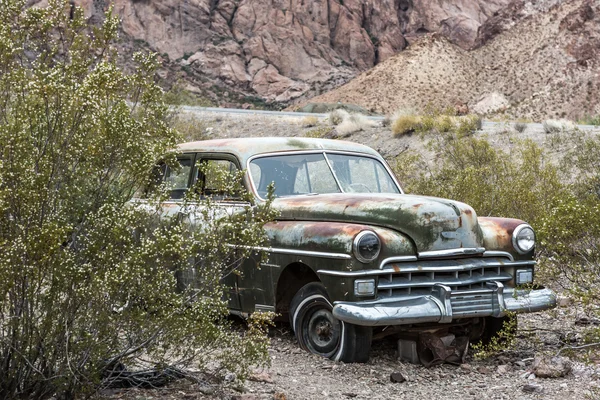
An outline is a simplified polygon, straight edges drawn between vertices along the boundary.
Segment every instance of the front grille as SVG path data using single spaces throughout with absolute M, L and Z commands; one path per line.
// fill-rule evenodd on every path
M 464 308 L 467 313 L 473 302 L 490 303 L 485 294 L 490 290 L 486 287 L 488 282 L 507 282 L 513 279 L 512 272 L 514 267 L 533 264 L 529 261 L 521 262 L 512 262 L 506 258 L 496 257 L 472 258 L 416 261 L 397 263 L 391 263 L 383 267 L 383 272 L 390 272 L 379 276 L 378 297 L 399 297 L 431 294 L 435 284 L 443 284 L 451 289 L 453 293 L 457 292 L 457 296 L 452 299 L 460 309 Z M 471 294 L 464 294 L 463 292 L 476 291 Z
M 490 289 L 466 292 L 452 292 L 450 299 L 452 310 L 453 318 L 461 318 L 483 316 L 492 314 L 494 310 L 494 291 Z

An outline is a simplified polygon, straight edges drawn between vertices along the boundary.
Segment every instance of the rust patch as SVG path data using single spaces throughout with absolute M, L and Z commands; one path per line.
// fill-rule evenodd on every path
M 484 244 L 487 249 L 502 249 L 510 252 L 513 250 L 512 241 L 512 234 L 517 226 L 526 222 L 518 219 L 491 217 L 479 217 L 478 220 L 481 228 L 484 234 Z

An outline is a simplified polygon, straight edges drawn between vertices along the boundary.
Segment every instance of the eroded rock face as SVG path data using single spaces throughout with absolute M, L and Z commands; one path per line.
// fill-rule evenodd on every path
M 122 17 L 122 29 L 131 40 L 141 42 L 181 66 L 219 84 L 223 84 L 241 93 L 259 96 L 269 101 L 288 101 L 303 95 L 320 92 L 345 82 L 361 71 L 368 69 L 404 49 L 409 41 L 428 32 L 438 32 L 463 48 L 470 48 L 477 42 L 479 26 L 508 4 L 511 0 L 462 0 L 451 2 L 432 0 L 376 0 L 368 2 L 351 0 L 114 0 L 115 11 Z M 105 0 L 75 0 L 75 4 L 83 6 L 87 16 L 98 20 L 109 2 Z

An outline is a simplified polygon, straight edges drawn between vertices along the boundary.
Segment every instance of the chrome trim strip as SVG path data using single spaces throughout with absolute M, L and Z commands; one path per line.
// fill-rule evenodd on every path
M 275 312 L 275 306 L 259 304 L 256 304 L 255 307 L 255 311 L 260 312 Z
M 319 252 L 315 251 L 297 250 L 280 248 L 260 247 L 252 247 L 252 249 L 259 251 L 264 251 L 269 253 L 282 254 L 296 255 L 301 256 L 318 257 L 336 259 L 343 260 L 347 260 L 352 259 L 352 256 L 347 254 L 339 253 Z
M 342 277 L 350 277 L 348 278 L 357 277 L 361 277 L 383 275 L 388 275 L 390 272 L 379 270 L 370 270 L 348 271 L 324 270 L 318 270 L 316 274 L 322 275 Z
M 425 272 L 447 272 L 466 271 L 483 268 L 485 268 L 519 266 L 535 265 L 536 261 L 530 261 L 504 262 L 499 260 L 490 262 L 482 261 L 468 264 L 444 266 L 436 265 L 431 266 L 423 265 L 412 265 L 412 264 L 400 266 L 400 271 L 396 271 L 391 268 L 383 269 L 390 274 L 398 273 Z M 444 260 L 435 260 L 439 262 Z
M 515 262 L 513 255 L 508 252 L 502 251 L 485 251 L 483 255 L 483 257 L 505 257 L 511 259 L 509 260 Z
M 379 268 L 384 270 L 385 265 L 390 263 L 397 262 L 405 262 L 416 261 L 418 260 L 416 256 L 398 256 L 396 257 L 390 257 L 385 259 L 381 261 Z
M 476 248 L 465 248 L 451 249 L 431 251 L 424 252 L 418 253 L 418 259 L 424 259 L 444 257 L 464 255 L 479 255 L 485 253 L 485 248 L 481 247 Z
M 409 264 L 400 266 L 399 272 L 392 268 L 388 268 L 376 270 L 372 269 L 368 270 L 352 271 L 322 270 L 316 272 L 321 275 L 344 277 L 357 277 L 374 276 L 391 275 L 407 273 L 422 272 L 446 272 L 467 271 L 485 268 L 492 268 L 503 267 L 535 265 L 536 261 L 525 261 L 511 262 L 478 260 L 479 262 L 461 265 L 443 266 L 428 266 Z
M 395 283 L 391 282 L 384 282 L 380 281 L 377 287 L 379 289 L 386 290 L 393 289 L 418 288 L 431 287 L 439 283 L 448 286 L 463 286 L 485 282 L 496 281 L 509 281 L 514 278 L 509 274 L 507 273 L 502 275 L 482 276 L 466 279 L 467 280 L 439 279 L 420 282 L 413 280 L 406 282 Z M 470 290 L 465 292 L 471 294 L 474 290 Z

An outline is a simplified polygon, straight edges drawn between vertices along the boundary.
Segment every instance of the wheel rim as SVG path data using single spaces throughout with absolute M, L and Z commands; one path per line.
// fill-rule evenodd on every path
M 328 357 L 334 354 L 338 347 L 340 339 L 341 323 L 332 314 L 330 310 L 318 307 L 310 311 L 302 330 L 303 334 L 304 342 L 311 352 L 319 354 Z

